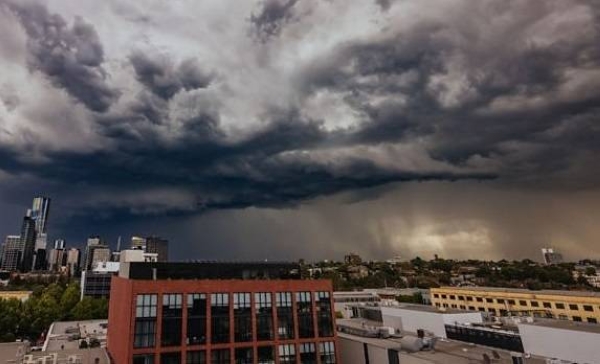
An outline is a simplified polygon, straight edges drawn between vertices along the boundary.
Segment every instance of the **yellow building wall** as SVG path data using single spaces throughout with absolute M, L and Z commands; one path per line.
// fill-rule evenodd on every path
M 466 288 L 443 287 L 430 289 L 432 305 L 441 308 L 458 308 L 475 310 L 500 313 L 500 310 L 510 311 L 514 315 L 532 315 L 534 311 L 538 311 L 541 316 L 545 311 L 552 314 L 555 318 L 559 318 L 571 320 L 579 318 L 583 321 L 596 323 L 600 322 L 600 297 L 581 295 L 582 296 L 558 294 L 538 293 L 534 291 L 524 292 L 473 290 Z M 538 306 L 534 306 L 533 302 L 537 302 Z M 503 300 L 500 304 L 497 300 Z
M 22 301 L 24 301 L 28 299 L 32 293 L 32 291 L 0 291 L 0 299 L 18 299 Z

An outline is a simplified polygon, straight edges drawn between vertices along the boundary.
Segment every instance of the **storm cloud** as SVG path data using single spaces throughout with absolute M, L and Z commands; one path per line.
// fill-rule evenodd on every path
M 396 221 L 406 229 L 426 235 L 416 240 L 389 228 L 372 232 L 379 224 L 370 218 L 354 237 L 339 233 L 331 253 L 355 249 L 375 257 L 393 252 L 403 240 L 418 254 L 418 241 L 448 241 L 444 251 L 464 253 L 462 239 L 497 244 L 491 251 L 515 255 L 524 230 L 511 227 L 490 205 L 460 209 L 456 216 L 412 209 L 410 214 L 428 217 L 415 222 L 401 210 L 406 186 L 422 181 L 427 187 L 409 189 L 415 194 L 439 195 L 435 204 L 442 212 L 445 197 L 456 204 L 472 190 L 483 200 L 500 201 L 502 197 L 520 199 L 530 191 L 541 191 L 540 204 L 547 204 L 552 193 L 561 196 L 584 192 L 596 199 L 600 176 L 597 166 L 600 155 L 600 15 L 594 1 L 496 2 L 440 1 L 429 7 L 418 1 L 326 2 L 269 0 L 245 3 L 228 10 L 218 2 L 142 6 L 84 2 L 74 9 L 59 0 L 52 3 L 0 1 L 0 22 L 16 25 L 12 34 L 0 34 L 0 44 L 16 51 L 0 53 L 0 66 L 12 71 L 0 80 L 0 200 L 13 206 L 42 191 L 61 203 L 57 235 L 76 220 L 81 227 L 104 226 L 112 234 L 111 224 L 128 222 L 140 229 L 156 227 L 158 219 L 171 227 L 173 218 L 193 224 L 231 218 L 242 227 L 262 216 L 291 223 L 296 210 L 304 223 L 337 205 L 310 237 L 339 226 L 334 209 L 357 225 L 362 219 L 352 206 L 364 206 L 381 221 Z M 212 230 L 212 238 L 221 242 L 226 233 Z M 211 22 L 196 22 L 194 14 L 204 14 Z M 518 203 L 506 203 L 505 209 L 518 210 Z M 194 239 L 182 233 L 182 246 Z M 263 234 L 260 226 L 248 230 Z M 394 212 L 389 201 L 398 201 Z M 373 243 L 373 249 L 359 248 Z

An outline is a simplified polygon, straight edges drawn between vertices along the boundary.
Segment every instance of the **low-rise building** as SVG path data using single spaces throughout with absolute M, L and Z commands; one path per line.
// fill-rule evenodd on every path
M 33 291 L 0 291 L 0 299 L 17 299 L 23 302 L 27 300 L 31 296 L 32 292 Z
M 556 318 L 560 319 L 593 323 L 598 323 L 600 319 L 600 292 L 582 291 L 544 290 L 537 291 L 522 289 L 487 287 L 443 287 L 431 289 L 431 295 L 432 305 L 441 309 L 464 309 L 476 311 L 487 312 L 496 316 L 526 316 Z

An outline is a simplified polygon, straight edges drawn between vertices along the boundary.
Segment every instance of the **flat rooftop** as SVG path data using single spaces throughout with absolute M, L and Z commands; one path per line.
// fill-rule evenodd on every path
M 79 360 L 75 363 L 84 364 L 110 364 L 109 356 L 104 348 L 92 348 L 90 349 L 84 349 L 62 350 L 51 352 L 42 352 L 40 351 L 27 353 L 33 356 L 34 361 L 36 359 L 50 356 L 54 354 L 57 356 L 57 363 L 67 363 L 70 357 L 75 357 Z M 47 360 L 46 363 L 51 362 Z M 5 363 L 0 361 L 3 364 Z
M 124 263 L 119 275 L 120 277 L 137 280 L 189 279 L 247 279 L 251 280 L 270 279 L 301 279 L 300 265 L 296 263 L 280 262 L 166 262 L 133 262 L 129 263 Z
M 586 291 L 553 290 L 534 290 L 514 288 L 490 287 L 440 287 L 439 289 L 451 290 L 460 291 L 478 291 L 483 292 L 506 293 L 520 293 L 524 294 L 547 295 L 577 296 L 578 297 L 593 297 L 600 298 L 600 292 Z
M 581 322 L 576 322 L 569 320 L 562 320 L 550 319 L 546 320 L 542 319 L 538 319 L 533 322 L 523 322 L 518 324 L 518 326 L 525 325 L 544 327 L 567 330 L 592 333 L 596 334 L 600 334 L 600 325 L 596 324 Z
M 381 307 L 414 311 L 435 313 L 442 314 L 455 314 L 474 313 L 479 311 L 471 311 L 451 308 L 447 308 L 443 310 L 441 310 L 433 306 L 428 305 L 408 304 L 401 304 L 399 305 L 382 305 Z
M 511 356 L 509 351 L 456 341 L 444 339 L 438 339 L 434 351 L 426 351 L 410 352 L 402 351 L 401 338 L 392 338 L 386 339 L 362 337 L 344 333 L 338 333 L 338 338 L 356 341 L 370 345 L 387 349 L 400 349 L 400 362 L 403 363 L 403 357 L 405 362 L 417 362 L 420 364 L 464 364 L 483 363 L 483 353 L 493 358 L 492 351 L 497 353 L 501 358 L 493 363 L 504 364 L 512 363 Z M 531 357 L 526 360 L 527 364 L 546 364 L 546 360 L 538 357 Z M 405 337 L 415 337 L 411 335 L 405 335 Z
M 28 344 L 21 342 L 14 342 L 10 343 L 0 343 L 0 363 L 4 364 L 5 363 L 9 363 L 16 360 L 17 358 L 21 358 L 23 354 L 25 354 L 28 348 Z
M 58 321 L 53 323 L 47 335 L 44 347 L 44 351 L 78 350 L 81 339 L 90 338 L 97 338 L 103 346 L 106 342 L 107 328 L 107 319 L 103 320 L 68 321 Z

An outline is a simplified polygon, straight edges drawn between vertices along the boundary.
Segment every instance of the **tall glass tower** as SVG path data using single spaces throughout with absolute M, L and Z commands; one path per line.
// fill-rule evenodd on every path
M 36 197 L 33 201 L 33 205 L 31 211 L 31 218 L 35 221 L 36 239 L 35 249 L 46 249 L 47 241 L 47 221 L 49 213 L 50 203 L 50 198 L 44 197 Z

